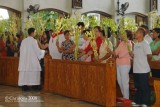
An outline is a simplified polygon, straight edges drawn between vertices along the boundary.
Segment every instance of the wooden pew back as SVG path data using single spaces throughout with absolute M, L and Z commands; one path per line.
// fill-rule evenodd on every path
M 44 88 L 46 92 L 51 92 L 70 97 L 75 98 L 86 101 L 102 105 L 113 106 L 117 105 L 116 104 L 116 65 L 114 61 L 109 62 L 109 60 L 107 64 L 93 63 L 89 63 L 73 61 L 72 61 L 53 60 L 49 57 L 45 59 L 45 65 L 47 65 L 45 68 L 45 84 Z

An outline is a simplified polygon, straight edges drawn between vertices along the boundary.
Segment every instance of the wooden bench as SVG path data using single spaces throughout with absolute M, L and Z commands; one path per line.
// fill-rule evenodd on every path
M 14 57 L 0 57 L 0 83 L 1 85 L 5 85 L 18 86 L 18 67 L 19 59 Z

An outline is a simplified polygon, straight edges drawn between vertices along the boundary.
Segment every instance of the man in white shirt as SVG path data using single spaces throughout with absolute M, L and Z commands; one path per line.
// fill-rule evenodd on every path
M 141 27 L 145 29 L 146 36 L 145 34 L 144 40 L 150 45 L 151 42 L 153 41 L 151 37 L 149 32 L 150 32 L 147 26 L 145 25 L 141 25 Z
M 136 38 L 138 41 L 139 42 L 134 45 L 133 58 L 134 56 L 133 60 L 134 59 L 133 69 L 135 80 L 135 87 L 137 90 L 135 96 L 135 103 L 141 105 L 143 105 L 145 107 L 150 106 L 150 95 L 151 91 L 150 93 L 149 80 L 149 72 L 151 71 L 150 68 L 149 63 L 148 65 L 148 60 L 151 60 L 152 56 L 152 53 L 149 45 L 144 39 L 145 34 L 145 30 L 143 28 L 139 28 L 136 33 Z
M 21 86 L 22 86 L 22 91 L 28 91 L 29 89 L 28 85 L 29 86 L 33 86 L 34 87 L 40 85 L 40 74 L 41 68 L 39 60 L 44 57 L 45 53 L 45 51 L 40 49 L 38 45 L 37 40 L 34 39 L 35 33 L 35 29 L 33 28 L 29 28 L 28 30 L 28 34 L 29 36 L 25 39 L 22 41 L 20 49 L 20 53 L 19 66 L 18 70 L 19 72 L 19 76 L 18 85 Z

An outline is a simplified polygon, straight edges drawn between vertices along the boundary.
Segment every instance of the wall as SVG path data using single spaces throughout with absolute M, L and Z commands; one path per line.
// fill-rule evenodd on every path
M 82 14 L 83 13 L 96 10 L 99 11 L 105 12 L 112 15 L 113 12 L 111 6 L 113 6 L 114 5 L 113 0 L 94 0 L 94 3 L 93 0 L 83 0 L 83 8 L 79 10 Z
M 40 5 L 40 9 L 51 8 L 53 8 L 64 11 L 65 12 L 70 13 L 71 11 L 71 0 L 24 0 L 24 7 L 25 11 L 29 6 L 29 5 L 33 5 L 38 4 Z
M 129 7 L 126 12 L 127 13 L 134 12 L 138 12 L 146 15 L 149 11 L 149 5 L 150 1 L 149 3 L 150 0 L 120 0 L 121 3 L 129 2 Z
M 22 11 L 23 7 L 22 4 L 23 0 L 0 0 L 0 6 L 4 6 L 9 7 L 16 10 L 21 11 Z
M 158 11 L 159 9 L 158 13 L 160 16 L 160 0 L 158 0 Z

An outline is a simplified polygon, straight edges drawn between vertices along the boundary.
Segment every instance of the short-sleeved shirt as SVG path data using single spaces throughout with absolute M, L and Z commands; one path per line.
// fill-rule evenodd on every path
M 117 49 L 115 51 L 116 55 L 120 56 L 116 59 L 116 64 L 119 65 L 131 65 L 131 60 L 130 62 L 131 58 L 131 56 L 130 58 L 128 47 L 130 47 L 132 51 L 132 45 L 131 41 L 128 41 L 128 43 L 125 43 L 123 40 L 119 45 Z
M 153 41 L 150 35 L 148 33 L 146 36 L 145 34 L 144 40 L 149 44 Z
M 151 41 L 150 47 L 152 52 L 157 50 L 160 46 L 160 40 L 155 43 L 154 40 L 152 43 Z M 159 60 L 160 58 L 160 56 L 158 55 L 153 55 L 152 60 Z
M 71 39 L 68 43 L 67 41 L 62 42 L 62 46 L 65 51 L 70 49 L 74 44 L 74 43 Z M 62 53 L 62 59 L 67 60 L 74 60 L 74 52 L 70 53 Z
M 147 55 L 152 54 L 149 44 L 144 40 L 144 41 L 137 43 L 134 45 L 134 49 L 133 54 L 134 52 L 134 57 L 133 72 L 136 73 L 146 73 L 150 72 L 150 67 L 148 63 L 148 60 Z

